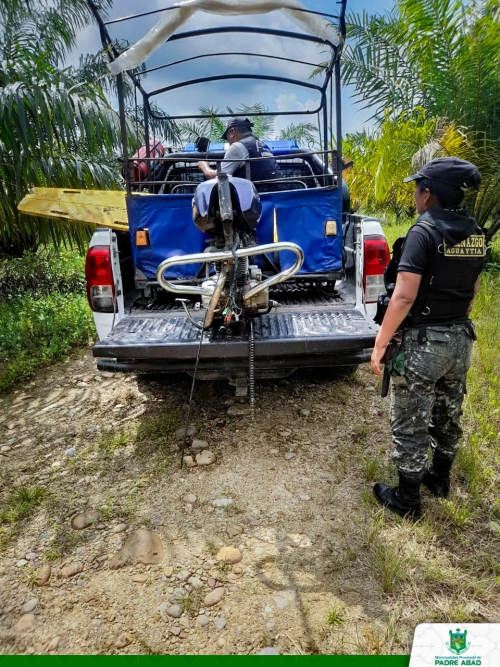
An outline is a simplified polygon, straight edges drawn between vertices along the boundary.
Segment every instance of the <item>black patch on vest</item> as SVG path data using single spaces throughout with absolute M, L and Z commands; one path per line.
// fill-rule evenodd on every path
M 465 259 L 472 257 L 486 257 L 486 247 L 484 235 L 476 235 L 474 234 L 457 244 L 450 247 L 445 238 L 443 238 L 443 249 L 445 257 L 452 257 L 458 259 L 462 258 Z

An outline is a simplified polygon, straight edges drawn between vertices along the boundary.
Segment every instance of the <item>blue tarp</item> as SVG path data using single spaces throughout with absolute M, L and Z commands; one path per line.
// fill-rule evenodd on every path
M 310 189 L 261 194 L 263 212 L 256 233 L 259 244 L 273 243 L 274 209 L 276 209 L 277 233 L 278 241 L 290 241 L 299 245 L 304 251 L 305 259 L 299 274 L 331 272 L 342 269 L 341 189 L 314 189 Z M 173 256 L 203 252 L 210 236 L 202 234 L 192 222 L 191 211 L 192 195 L 156 195 L 138 196 L 134 194 L 127 196 L 127 208 L 134 263 L 148 278 L 155 278 L 157 267 L 165 259 Z M 171 278 L 195 276 L 199 268 L 196 264 L 174 268 L 167 277 Z M 135 246 L 136 230 L 148 229 L 150 246 Z M 289 252 L 280 252 L 281 269 L 285 269 L 294 264 L 295 256 Z M 325 236 L 326 220 L 336 220 L 338 236 Z M 257 257 L 257 264 L 268 269 L 264 261 Z

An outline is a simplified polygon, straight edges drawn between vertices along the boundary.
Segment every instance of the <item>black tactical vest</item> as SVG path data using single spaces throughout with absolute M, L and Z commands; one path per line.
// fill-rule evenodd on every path
M 283 178 L 283 175 L 274 157 L 267 147 L 254 135 L 248 135 L 238 140 L 246 147 L 250 158 L 265 157 L 269 159 L 250 162 L 250 180 L 255 183 L 256 181 L 271 180 Z M 238 168 L 234 174 L 235 177 L 243 178 L 247 178 L 246 165 Z M 278 189 L 268 184 L 256 185 L 258 192 L 264 192 L 270 189 Z
M 417 223 L 424 227 L 433 239 L 434 245 L 434 254 L 423 274 L 417 297 L 405 324 L 410 327 L 433 326 L 448 326 L 468 320 L 467 310 L 474 295 L 474 285 L 483 268 L 486 248 L 483 231 L 478 226 L 473 234 L 453 247 L 447 243 L 441 232 L 431 223 L 423 221 Z

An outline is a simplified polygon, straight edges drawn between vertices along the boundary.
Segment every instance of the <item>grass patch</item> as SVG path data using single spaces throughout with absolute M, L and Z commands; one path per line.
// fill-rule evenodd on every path
M 367 482 L 384 481 L 393 475 L 393 468 L 390 467 L 387 462 L 381 459 L 380 455 L 376 456 L 368 455 L 368 454 L 362 457 L 362 465 L 364 478 Z
M 215 556 L 219 550 L 215 543 L 211 541 L 206 541 L 205 544 L 205 549 L 211 556 Z
M 72 529 L 66 526 L 62 526 L 56 522 L 53 522 L 51 526 L 54 534 L 49 544 L 49 548 L 45 554 L 45 559 L 48 561 L 52 561 L 57 560 L 77 546 L 81 539 L 80 535 Z
M 183 609 L 185 613 L 193 617 L 197 615 L 202 603 L 203 593 L 202 587 L 195 587 L 179 600 L 179 603 Z
M 27 252 L 21 257 L 0 260 L 0 329 L 2 333 L 0 340 L 0 391 L 10 388 L 21 378 L 27 377 L 36 370 L 66 355 L 73 347 L 87 343 L 95 333 L 92 315 L 85 296 L 84 267 L 85 258 L 77 253 L 62 249 L 56 250 L 52 247 L 40 247 L 36 252 Z
M 326 624 L 329 626 L 340 626 L 344 625 L 345 621 L 345 612 L 342 607 L 337 605 L 333 605 L 327 613 Z
M 21 487 L 8 496 L 0 510 L 0 547 L 4 547 L 13 536 L 19 523 L 30 516 L 35 508 L 41 504 L 45 496 L 45 489 L 38 487 L 29 488 Z
M 115 434 L 110 433 L 103 436 L 103 438 L 99 441 L 98 446 L 99 451 L 106 457 L 112 456 L 115 451 L 129 444 L 129 435 L 125 433 Z
M 405 561 L 397 544 L 393 544 L 381 535 L 380 535 L 376 541 L 372 552 L 373 556 L 373 567 L 379 579 L 383 593 L 390 595 L 403 588 L 407 580 Z
M 446 518 L 449 519 L 454 526 L 459 529 L 464 529 L 473 519 L 477 512 L 473 510 L 468 502 L 455 496 L 448 500 L 442 500 L 441 503 L 442 510 Z
M 153 414 L 143 419 L 138 425 L 135 438 L 137 456 L 150 458 L 153 454 L 158 459 L 153 463 L 157 473 L 160 465 L 161 471 L 165 470 L 169 464 L 169 446 L 173 441 L 174 432 L 183 425 L 183 419 L 179 408 L 176 410 L 172 405 L 172 409 L 166 414 L 164 412 Z

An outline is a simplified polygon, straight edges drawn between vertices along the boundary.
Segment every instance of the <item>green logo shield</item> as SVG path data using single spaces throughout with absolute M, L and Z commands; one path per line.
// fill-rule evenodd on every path
M 454 633 L 451 629 L 449 632 L 450 642 L 446 642 L 447 647 L 453 654 L 459 655 L 463 653 L 468 650 L 471 642 L 467 643 L 467 630 L 462 631 L 458 628 Z

